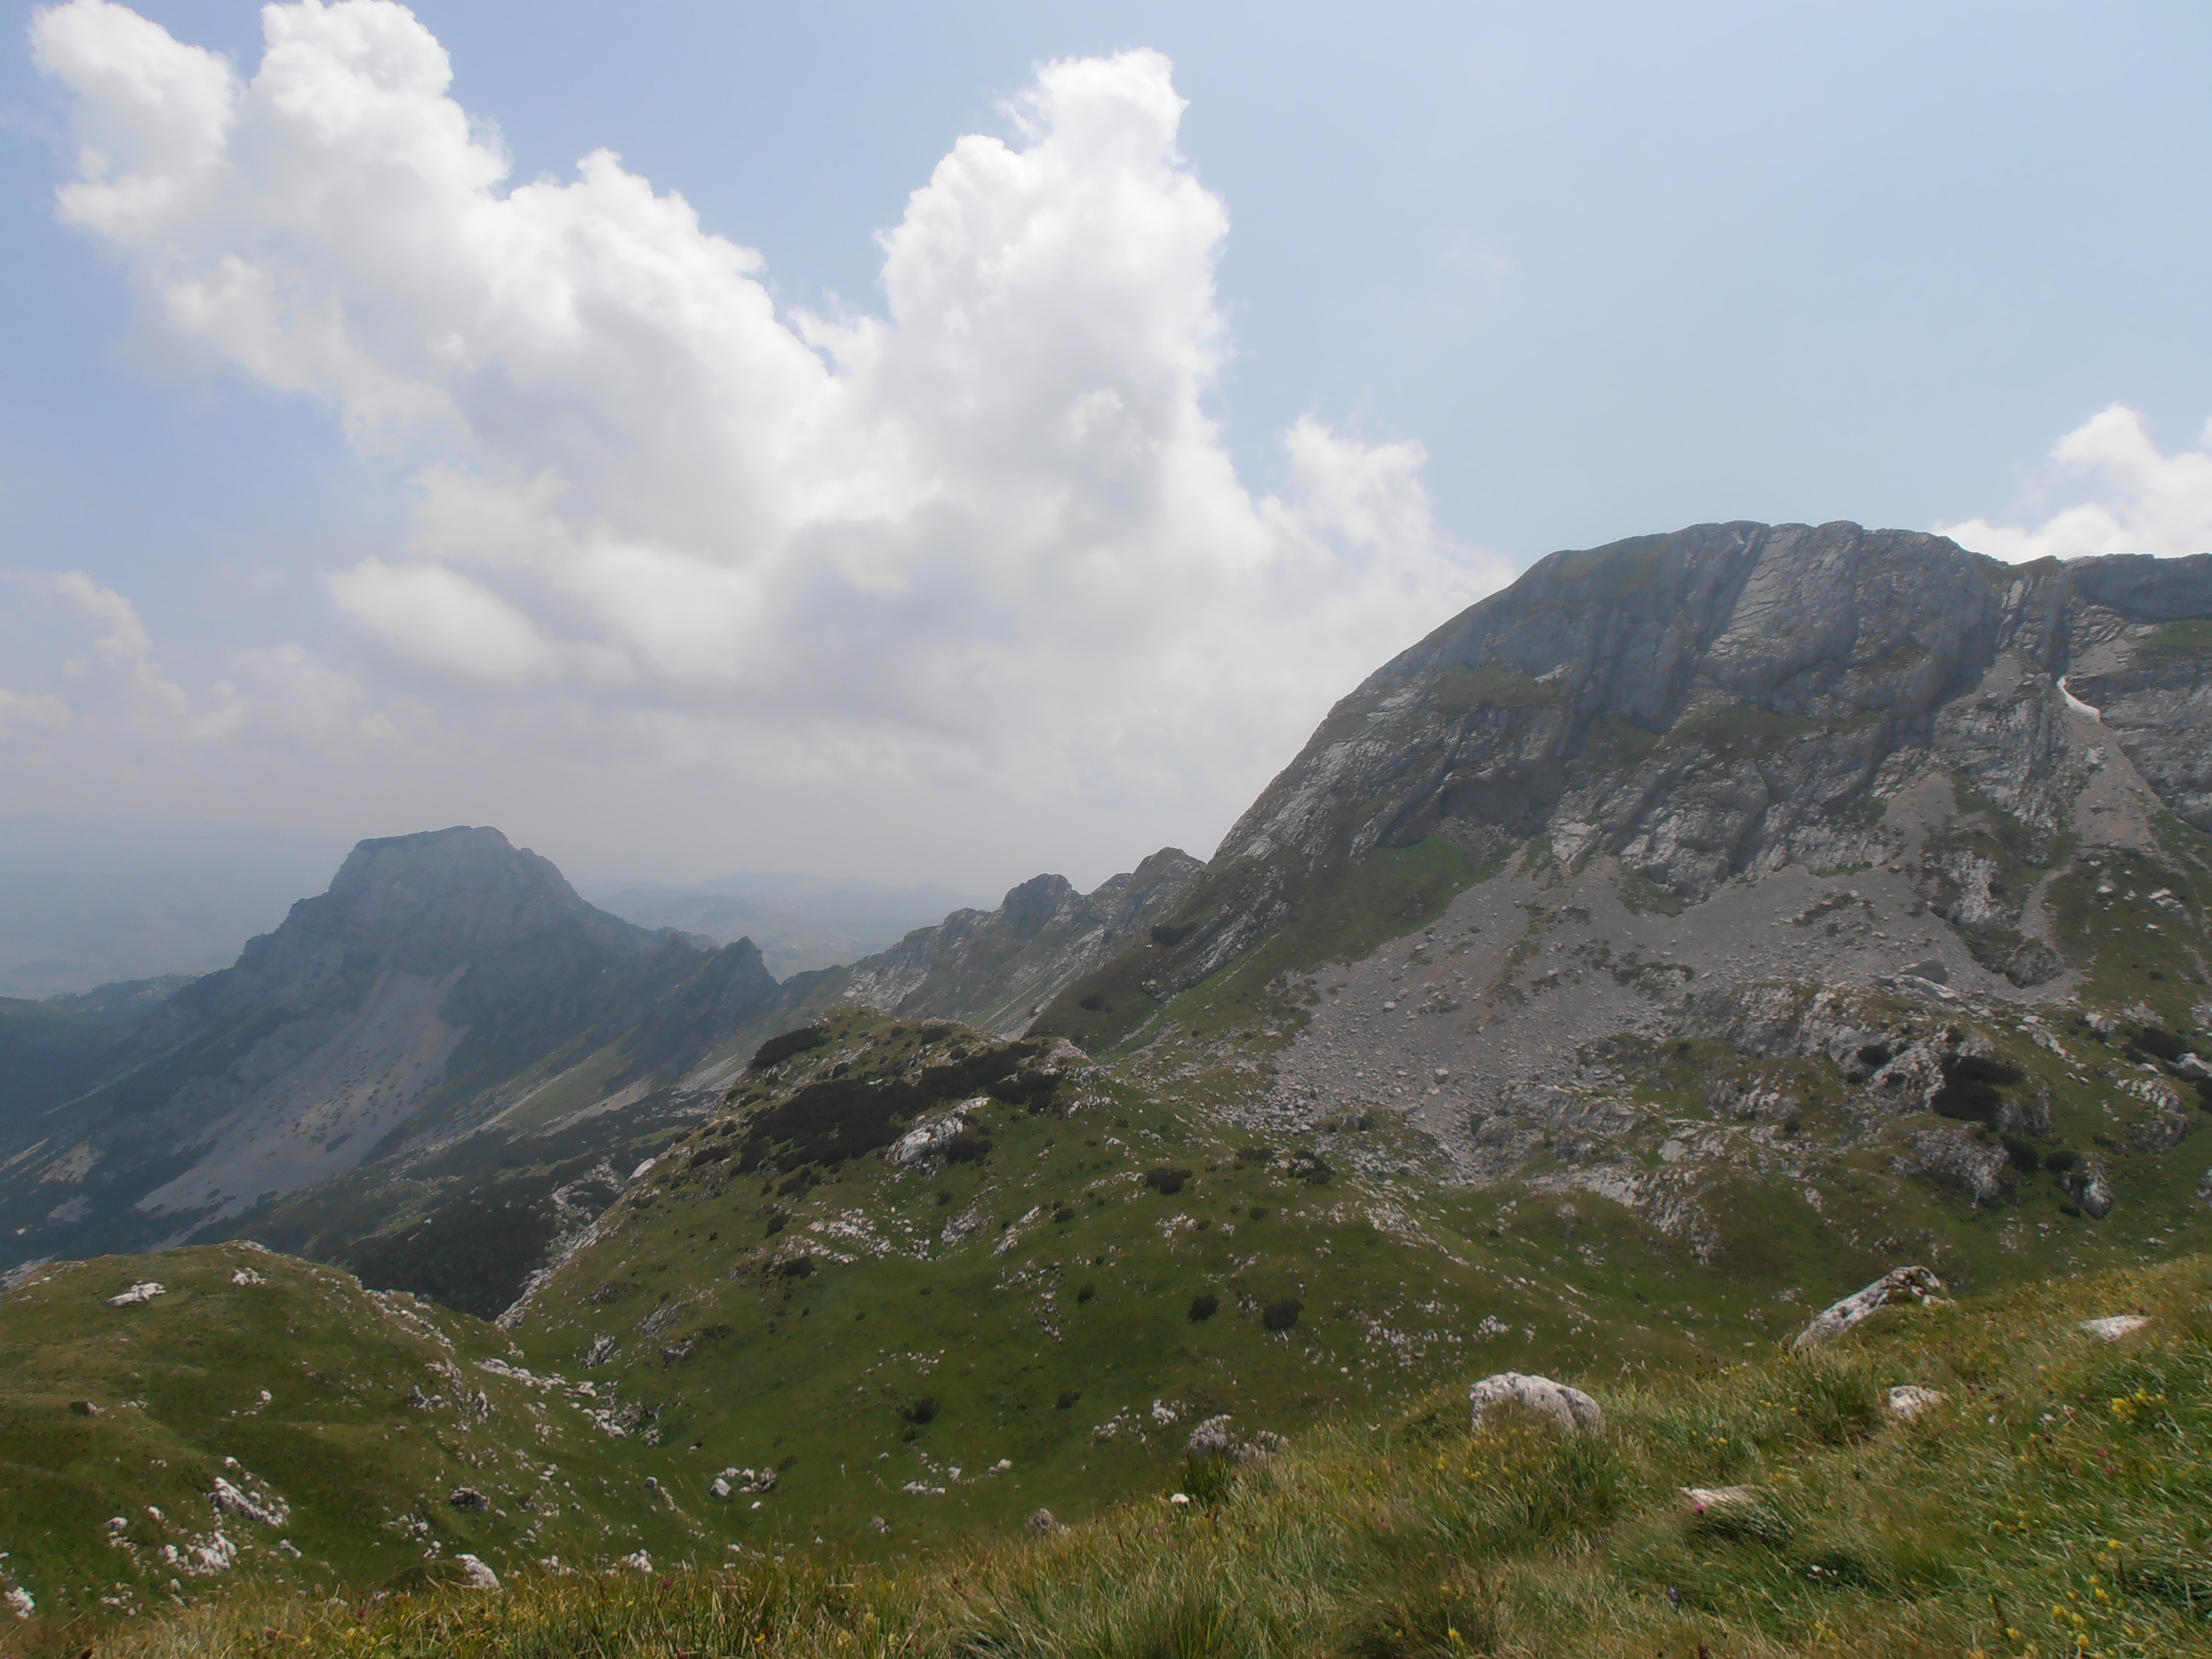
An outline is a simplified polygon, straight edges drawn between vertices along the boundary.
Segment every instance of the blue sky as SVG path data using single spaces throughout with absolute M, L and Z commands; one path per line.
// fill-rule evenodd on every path
M 714 419 L 714 385 L 659 410 L 616 360 L 639 319 L 609 326 L 590 373 L 559 380 L 544 341 L 500 347 L 507 401 L 409 355 L 460 322 L 343 234 L 283 222 L 315 197 L 240 148 L 232 179 L 173 222 L 57 222 L 55 188 L 81 177 L 87 120 L 130 114 L 99 76 L 127 36 L 104 10 L 38 69 L 21 5 L 0 65 L 0 262 L 9 301 L 0 459 L 0 688 L 18 700 L 0 739 L 20 808 L 247 821 L 353 836 L 486 820 L 585 872 L 667 878 L 773 866 L 992 885 L 1051 866 L 1086 884 L 1169 840 L 1204 853 L 1329 702 L 1379 660 L 1544 551 L 1718 517 L 1951 526 L 1990 551 L 2197 550 L 2212 540 L 2207 182 L 2212 12 L 2166 6 L 529 6 L 479 3 L 414 9 L 452 60 L 451 100 L 495 131 L 513 166 L 483 200 L 611 149 L 625 175 L 684 198 L 706 235 L 757 249 L 780 327 L 759 343 L 798 389 L 636 503 L 624 481 L 661 477 L 669 436 Z M 374 374 L 459 400 L 460 416 L 393 416 L 364 380 L 289 336 L 271 359 L 235 331 L 179 327 L 161 297 L 236 257 L 383 329 Z M 933 402 L 973 374 L 1036 378 L 1006 422 L 1080 402 L 1116 350 L 1139 362 L 1115 404 L 1161 473 L 1106 477 L 1066 447 L 1000 468 L 1009 425 L 939 441 Z M 947 368 L 951 326 L 996 270 L 975 227 L 1016 200 L 1036 258 L 1053 201 L 1076 201 L 1082 252 L 1006 303 L 1005 338 Z M 907 220 L 910 264 L 882 376 L 844 362 L 794 319 L 890 316 L 884 233 Z M 145 3 L 142 16 L 255 74 L 263 30 L 249 6 Z M 1051 157 L 1020 177 L 986 155 L 924 223 L 908 204 L 965 133 Z M 1152 121 L 1170 158 L 1128 162 L 1076 128 L 1108 106 Z M 824 400 L 860 409 L 799 463 L 764 454 Z M 769 511 L 701 483 L 756 464 L 806 501 Z M 1010 118 L 1048 62 L 1098 58 L 1121 79 L 1066 80 Z M 540 514 L 499 556 L 463 544 L 493 514 Z M 476 495 L 425 505 L 426 482 L 465 474 Z M 729 272 L 685 291 L 743 309 Z M 1060 517 L 1000 535 L 1048 498 Z

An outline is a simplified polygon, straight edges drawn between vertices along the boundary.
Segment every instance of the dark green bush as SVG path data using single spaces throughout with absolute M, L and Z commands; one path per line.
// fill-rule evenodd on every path
M 765 1069 L 794 1055 L 826 1045 L 830 1040 L 829 1033 L 820 1027 L 805 1027 L 769 1038 L 758 1047 L 747 1068 L 755 1071 Z

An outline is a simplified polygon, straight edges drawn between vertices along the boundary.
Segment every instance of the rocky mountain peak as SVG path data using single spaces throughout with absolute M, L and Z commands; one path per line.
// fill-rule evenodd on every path
M 551 862 L 527 848 L 516 848 L 494 827 L 458 827 L 361 842 L 348 857 L 325 895 L 297 906 L 290 921 L 344 936 L 349 947 L 374 951 L 408 971 L 435 973 L 562 927 L 580 929 L 604 945 L 635 951 L 652 936 L 596 908 L 580 897 Z

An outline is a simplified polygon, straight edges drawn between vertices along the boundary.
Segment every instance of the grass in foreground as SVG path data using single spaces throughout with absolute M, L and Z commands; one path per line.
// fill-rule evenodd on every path
M 513 1577 L 500 1593 L 437 1590 L 367 1604 L 252 1596 L 110 1636 L 102 1651 L 161 1659 L 174 1655 L 623 1655 L 1386 1656 L 2146 1655 L 2212 1652 L 2212 1273 L 2197 1261 L 2024 1288 L 1972 1305 L 1891 1315 L 1819 1352 L 1604 1394 L 1607 1431 L 1577 1440 L 1525 1419 L 1468 1434 L 1463 1395 L 1443 1391 L 1389 1425 L 1339 1427 L 1244 1472 L 1186 1471 L 1187 1506 L 1158 1497 L 1036 1542 L 972 1546 L 873 1567 L 759 1557 L 708 1572 Z M 2115 1344 L 2081 1333 L 2079 1320 L 2134 1310 L 2152 1316 L 2147 1328 Z M 1887 1389 L 1902 1382 L 1942 1389 L 1943 1401 L 1908 1422 L 1887 1412 Z M 1678 1487 L 1748 1486 L 1749 1499 L 1692 1511 Z M 39 1645 L 72 1647 L 68 1630 L 49 1629 Z

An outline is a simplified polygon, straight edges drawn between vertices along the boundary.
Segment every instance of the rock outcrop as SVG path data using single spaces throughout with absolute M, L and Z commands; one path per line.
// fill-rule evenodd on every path
M 1486 1376 L 1470 1389 L 1471 1426 L 1479 1431 L 1490 1407 L 1510 1401 L 1528 1411 L 1550 1419 L 1571 1432 L 1601 1432 L 1605 1425 L 1602 1410 L 1593 1398 L 1583 1391 L 1544 1376 L 1510 1371 Z
M 1946 1286 L 1934 1273 L 1924 1267 L 1913 1266 L 1896 1268 L 1854 1294 L 1839 1300 L 1817 1316 L 1796 1338 L 1792 1346 L 1801 1349 L 1840 1336 L 1885 1308 L 1895 1305 L 1922 1305 L 1930 1298 L 1942 1296 Z

